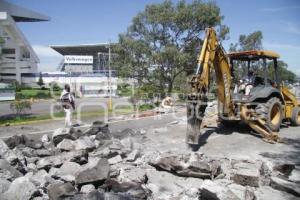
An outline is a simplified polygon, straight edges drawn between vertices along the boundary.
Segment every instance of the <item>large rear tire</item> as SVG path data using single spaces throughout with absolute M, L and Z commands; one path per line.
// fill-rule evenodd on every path
M 291 121 L 291 125 L 296 126 L 300 126 L 300 108 L 298 107 L 294 107 L 292 111 Z
M 278 131 L 280 130 L 280 126 L 282 122 L 283 117 L 283 113 L 282 104 L 280 100 L 278 98 L 274 97 L 270 99 L 265 103 L 259 104 L 256 108 L 256 113 L 257 113 L 259 118 L 265 121 L 266 125 L 273 131 Z

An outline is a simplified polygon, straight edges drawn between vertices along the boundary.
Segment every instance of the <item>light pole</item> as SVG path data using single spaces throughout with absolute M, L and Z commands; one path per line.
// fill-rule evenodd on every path
M 109 55 L 108 64 L 109 71 L 108 78 L 109 94 L 109 100 L 108 104 L 109 110 L 112 110 L 112 94 L 111 79 L 111 65 L 110 67 L 111 63 L 111 43 L 109 39 L 109 53 L 108 57 Z

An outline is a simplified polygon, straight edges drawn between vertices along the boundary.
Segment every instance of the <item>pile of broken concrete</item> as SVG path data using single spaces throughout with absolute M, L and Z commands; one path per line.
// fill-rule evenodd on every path
M 276 165 L 261 161 L 237 160 L 225 158 L 211 158 L 201 153 L 159 152 L 147 145 L 148 139 L 145 131 L 137 131 L 126 129 L 115 133 L 111 133 L 107 124 L 96 120 L 91 127 L 85 128 L 57 129 L 54 133 L 40 137 L 33 135 L 17 135 L 0 141 L 0 198 L 4 200 L 71 199 L 159 199 L 163 200 L 170 199 L 245 199 L 249 200 L 270 198 L 275 195 L 281 199 L 295 198 L 300 197 L 299 182 L 290 178 L 295 165 L 285 163 Z

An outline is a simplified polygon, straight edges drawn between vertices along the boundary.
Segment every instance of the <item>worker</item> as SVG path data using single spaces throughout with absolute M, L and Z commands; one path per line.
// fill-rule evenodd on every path
M 75 104 L 74 97 L 71 93 L 70 90 L 70 86 L 67 84 L 66 84 L 63 91 L 62 92 L 60 98 L 65 114 L 65 127 L 71 127 L 72 125 L 72 108 L 74 111 L 75 107 Z
M 254 72 L 251 70 L 250 69 L 247 75 L 248 76 L 243 77 L 241 81 L 240 79 L 240 83 L 239 90 L 240 92 L 246 94 L 244 95 L 249 95 L 250 92 L 253 87 L 254 77 Z
M 173 105 L 173 99 L 171 97 L 167 96 L 167 97 L 163 99 L 161 103 L 161 107 L 164 108 L 170 109 Z
M 246 77 L 243 78 L 243 80 L 249 84 L 251 84 L 252 85 L 254 81 L 254 72 L 251 70 L 250 69 Z

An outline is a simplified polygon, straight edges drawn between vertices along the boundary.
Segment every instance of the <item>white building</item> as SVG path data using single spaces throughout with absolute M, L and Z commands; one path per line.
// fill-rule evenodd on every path
M 43 15 L 18 6 L 14 5 L 3 0 L 0 0 L 0 37 L 3 38 L 4 43 L 0 45 L 1 50 L 0 69 L 0 81 L 5 82 L 10 82 L 16 80 L 20 82 L 22 81 L 22 76 L 32 74 L 37 72 L 37 63 L 39 63 L 39 59 L 29 43 L 22 32 L 21 32 L 16 23 L 19 22 L 25 22 L 48 21 L 49 17 Z
M 63 59 L 58 67 L 59 73 L 66 73 L 61 78 L 55 77 L 59 83 L 69 83 L 78 96 L 85 97 L 92 97 L 107 96 L 111 95 L 114 96 L 116 95 L 118 79 L 116 78 L 114 69 L 110 69 L 109 62 L 109 57 L 112 57 L 110 50 L 112 44 L 104 43 L 99 44 L 91 44 L 69 45 L 54 45 L 50 47 L 62 55 L 63 55 Z M 49 74 L 46 76 L 44 72 L 43 77 L 44 79 L 48 79 L 47 76 L 54 76 Z
M 109 78 L 108 76 L 101 74 L 69 74 L 65 72 L 42 72 L 42 77 L 45 87 L 51 87 L 51 85 L 56 84 L 62 88 L 63 88 L 65 84 L 69 84 L 71 87 L 71 91 L 75 92 L 76 96 L 81 97 L 107 97 L 111 94 L 112 96 L 116 96 L 118 78 L 114 77 Z M 36 86 L 40 76 L 39 74 L 33 74 L 22 77 L 22 82 L 27 85 L 35 87 Z M 111 87 L 111 92 L 110 90 Z

